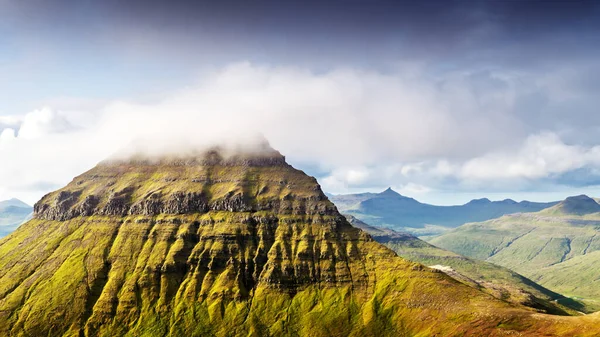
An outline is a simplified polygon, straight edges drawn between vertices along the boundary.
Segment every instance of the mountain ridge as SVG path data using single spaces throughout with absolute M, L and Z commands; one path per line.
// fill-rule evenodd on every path
M 341 212 L 352 215 L 372 225 L 389 227 L 419 235 L 439 234 L 451 228 L 470 222 L 492 219 L 505 214 L 539 211 L 557 204 L 559 202 L 539 203 L 527 201 L 516 202 L 510 199 L 498 201 L 491 201 L 487 198 L 475 199 L 462 205 L 444 206 L 439 206 L 423 203 L 411 198 L 402 195 L 389 188 L 380 193 L 367 193 L 344 195 L 335 195 L 330 198 Z

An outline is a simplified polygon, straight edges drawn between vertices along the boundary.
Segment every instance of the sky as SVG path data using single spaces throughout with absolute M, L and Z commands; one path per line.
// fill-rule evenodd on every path
M 325 191 L 336 194 L 383 190 L 389 186 L 405 195 L 434 204 L 461 204 L 475 198 L 551 201 L 578 194 L 600 195 L 600 2 L 591 0 L 467 1 L 372 1 L 360 0 L 326 1 L 182 1 L 0 0 L 0 200 L 16 197 L 32 203 L 110 155 L 144 138 L 151 147 L 185 143 L 194 146 L 217 140 L 236 139 L 248 133 L 260 133 L 296 167 L 316 176 Z

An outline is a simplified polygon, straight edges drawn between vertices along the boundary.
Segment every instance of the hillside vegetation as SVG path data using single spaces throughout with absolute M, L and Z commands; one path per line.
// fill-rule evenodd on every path
M 585 196 L 570 197 L 557 205 L 536 213 L 507 215 L 500 218 L 484 222 L 467 224 L 445 234 L 431 239 L 430 243 L 466 256 L 491 262 L 511 269 L 554 291 L 572 297 L 585 299 L 590 307 L 600 310 L 600 269 L 597 264 L 600 247 L 600 206 L 592 199 Z
M 559 314 L 573 313 L 579 311 L 587 311 L 586 306 L 582 303 L 571 299 L 552 291 L 509 269 L 489 262 L 469 258 L 432 245 L 412 235 L 384 228 L 371 226 L 348 214 L 347 218 L 352 225 L 367 232 L 378 242 L 395 251 L 399 256 L 411 261 L 420 263 L 440 270 L 459 281 L 463 283 L 490 294 L 495 297 L 502 300 L 531 307 L 544 312 Z

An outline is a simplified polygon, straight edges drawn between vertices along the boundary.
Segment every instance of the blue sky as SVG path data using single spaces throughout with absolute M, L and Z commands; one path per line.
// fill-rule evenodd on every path
M 135 139 L 148 134 L 187 138 L 194 145 L 210 140 L 207 134 L 235 136 L 250 130 L 264 134 L 294 165 L 317 177 L 326 191 L 337 193 L 384 190 L 388 185 L 420 200 L 442 204 L 464 203 L 471 198 L 553 200 L 580 193 L 600 196 L 600 97 L 600 6 L 594 1 L 426 1 L 417 3 L 392 1 L 258 2 L 146 1 L 0 0 L 0 155 L 4 158 L 0 174 L 0 199 L 16 196 L 32 202 Z

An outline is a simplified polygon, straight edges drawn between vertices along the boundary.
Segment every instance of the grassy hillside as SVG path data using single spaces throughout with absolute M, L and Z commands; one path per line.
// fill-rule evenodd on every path
M 597 267 L 598 256 L 596 252 L 600 250 L 600 213 L 595 213 L 596 207 L 589 201 L 596 202 L 590 198 L 579 197 L 568 199 L 553 207 L 537 213 L 506 215 L 500 218 L 484 222 L 467 224 L 443 235 L 431 239 L 430 243 L 463 255 L 492 262 L 504 266 L 524 275 L 552 290 L 565 295 L 585 299 L 589 305 L 598 309 L 597 303 L 600 299 L 600 271 Z
M 459 281 L 488 293 L 499 299 L 553 313 L 560 314 L 572 313 L 574 311 L 588 311 L 583 303 L 567 298 L 542 286 L 523 276 L 504 267 L 489 262 L 468 258 L 444 249 L 439 248 L 409 234 L 369 225 L 348 214 L 347 218 L 352 225 L 369 233 L 377 242 L 381 243 L 395 251 L 399 256 L 411 261 L 421 263 L 427 266 L 438 268 Z
M 518 202 L 509 199 L 501 201 L 491 201 L 487 199 L 473 200 L 467 204 L 454 206 L 438 206 L 422 203 L 414 199 L 403 196 L 392 190 L 388 189 L 380 193 L 368 193 L 332 196 L 331 199 L 341 212 L 352 215 L 372 225 L 388 227 L 422 236 L 443 233 L 449 229 L 463 224 L 467 222 L 480 221 L 491 219 L 507 214 L 522 212 L 535 212 L 552 206 L 557 203 L 535 203 L 526 201 Z

